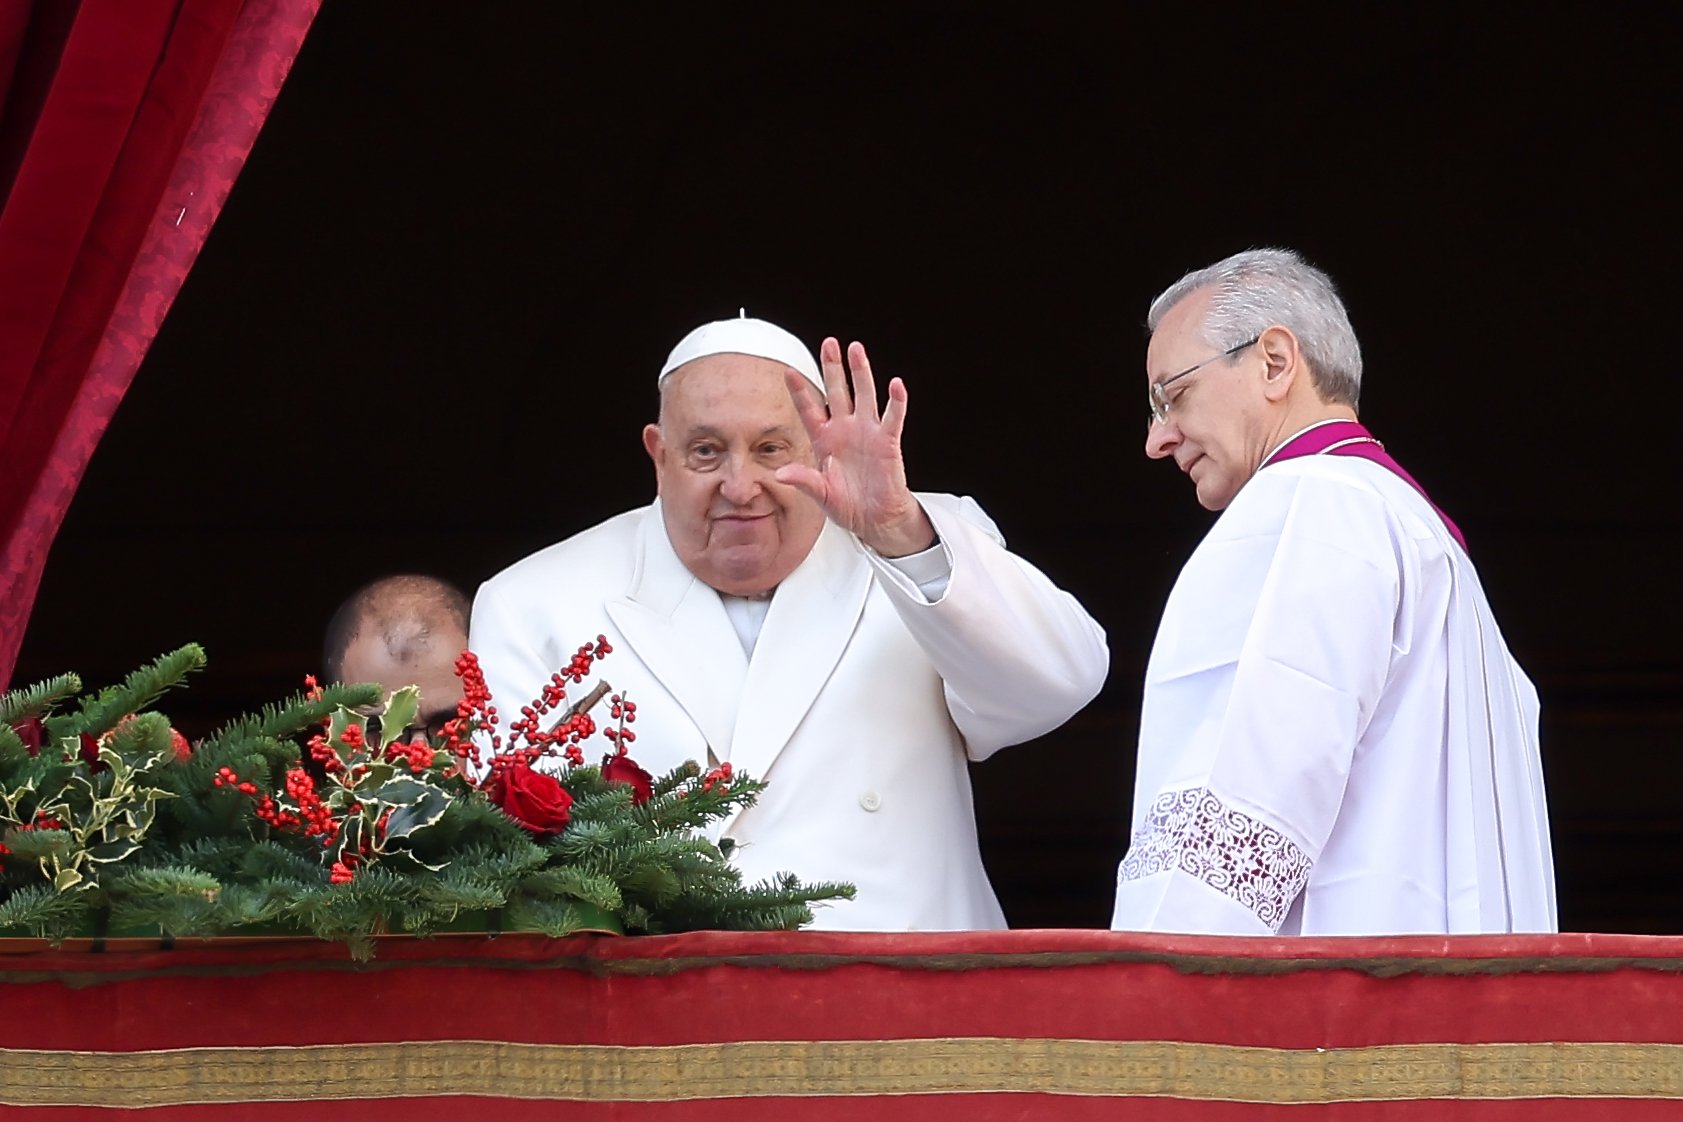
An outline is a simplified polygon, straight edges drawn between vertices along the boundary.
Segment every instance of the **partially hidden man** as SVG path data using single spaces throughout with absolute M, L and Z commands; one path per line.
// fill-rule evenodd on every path
M 605 633 L 615 649 L 597 673 L 638 705 L 634 757 L 651 772 L 710 757 L 770 783 L 759 802 L 720 827 L 735 843 L 732 857 L 750 882 L 786 869 L 806 880 L 850 880 L 858 898 L 821 909 L 817 926 L 850 930 L 987 929 L 1006 925 L 979 856 L 967 763 L 1058 727 L 1097 694 L 1109 667 L 1104 633 L 1076 600 L 1006 547 L 996 526 L 972 499 L 909 491 L 900 451 L 908 394 L 896 377 L 881 415 L 865 348 L 852 343 L 846 367 L 836 339 L 823 341 L 821 366 L 795 336 L 765 321 L 741 318 L 703 325 L 678 343 L 659 375 L 659 420 L 643 429 L 643 442 L 655 468 L 658 498 L 526 558 L 482 585 L 473 607 L 470 639 L 501 711 L 516 712 L 583 643 Z
M 1557 929 L 1553 868 L 1537 737 L 1538 697 L 1503 640 L 1459 530 L 1356 417 L 1362 362 L 1356 338 L 1330 278 L 1289 251 L 1255 249 L 1189 274 L 1159 296 L 1149 311 L 1147 455 L 1172 460 L 1189 478 L 1203 507 L 1223 513 L 1187 562 L 1168 600 L 1146 671 L 1131 846 L 1119 867 L 1113 928 L 1239 934 L 1331 934 L 1549 932 Z

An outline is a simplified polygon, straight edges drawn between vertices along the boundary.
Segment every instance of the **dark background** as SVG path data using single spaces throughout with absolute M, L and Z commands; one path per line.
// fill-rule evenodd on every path
M 164 706 L 189 733 L 281 695 L 319 665 L 319 631 L 335 604 L 362 581 L 393 570 L 432 570 L 471 587 L 504 565 L 653 493 L 637 432 L 655 410 L 654 371 L 685 330 L 743 307 L 814 340 L 827 333 L 867 341 L 877 370 L 909 382 L 908 468 L 914 487 L 976 494 L 1022 553 L 1079 596 L 1109 631 L 1114 661 L 1107 691 L 1065 730 L 975 769 L 985 854 L 1015 926 L 1104 926 L 1127 825 L 1141 674 L 1172 577 L 1210 521 L 1173 469 L 1144 459 L 1143 318 L 1149 298 L 1185 271 L 1252 244 L 1295 246 L 1339 280 L 1368 359 L 1362 416 L 1462 526 L 1513 648 L 1538 682 L 1565 929 L 1683 932 L 1682 661 L 1673 574 L 1678 560 L 1675 185 L 1661 174 L 1679 127 L 1661 17 L 1406 15 L 1279 18 L 1184 4 L 1081 17 L 1042 4 L 995 14 L 951 4 L 813 11 L 789 4 L 583 13 L 571 5 L 328 0 L 216 229 L 96 457 L 54 549 L 15 681 L 73 668 L 98 685 L 181 641 L 204 642 L 212 668 Z

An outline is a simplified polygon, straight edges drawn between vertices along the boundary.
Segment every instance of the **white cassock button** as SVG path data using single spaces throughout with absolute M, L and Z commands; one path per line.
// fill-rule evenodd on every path
M 860 796 L 860 804 L 867 812 L 875 812 L 881 807 L 881 796 L 876 790 L 868 790 Z

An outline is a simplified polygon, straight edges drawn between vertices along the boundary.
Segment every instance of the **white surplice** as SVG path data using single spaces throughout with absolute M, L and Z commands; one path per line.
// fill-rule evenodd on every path
M 1397 475 L 1366 459 L 1321 454 L 1269 465 L 1247 482 L 1188 561 L 1168 600 L 1146 674 L 1130 848 L 1119 869 L 1113 928 L 1237 934 L 1334 934 L 1544 932 L 1557 930 L 1553 868 L 1537 738 L 1538 695 L 1507 649 L 1471 562 L 1425 499 Z

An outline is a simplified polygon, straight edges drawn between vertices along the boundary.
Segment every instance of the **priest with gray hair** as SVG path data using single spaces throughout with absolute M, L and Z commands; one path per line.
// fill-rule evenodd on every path
M 716 828 L 750 882 L 787 870 L 808 881 L 851 881 L 858 897 L 820 910 L 819 928 L 886 931 L 1000 928 L 1006 923 L 980 859 L 967 763 L 1055 729 L 1097 695 L 1109 667 L 1104 632 L 1074 598 L 1005 546 L 999 530 L 973 499 L 910 490 L 901 452 L 909 396 L 900 378 L 889 380 L 884 409 L 864 346 L 824 339 L 819 362 L 797 337 L 773 324 L 744 316 L 701 325 L 679 342 L 658 374 L 659 414 L 641 435 L 654 469 L 657 498 L 521 560 L 482 585 L 474 604 L 470 639 L 501 712 L 517 713 L 586 642 L 606 634 L 614 650 L 598 672 L 638 708 L 634 757 L 656 775 L 687 760 L 723 764 L 770 784 L 757 803 Z
M 1538 744 L 1538 696 L 1504 642 L 1459 529 L 1356 416 L 1364 362 L 1332 279 L 1288 250 L 1246 251 L 1186 275 L 1158 297 L 1149 310 L 1147 456 L 1171 461 L 1188 477 L 1202 506 L 1222 513 L 1187 562 L 1169 597 L 1146 671 L 1130 846 L 1118 869 L 1114 928 L 1214 934 L 1355 934 L 1548 932 L 1557 927 L 1553 866 Z

